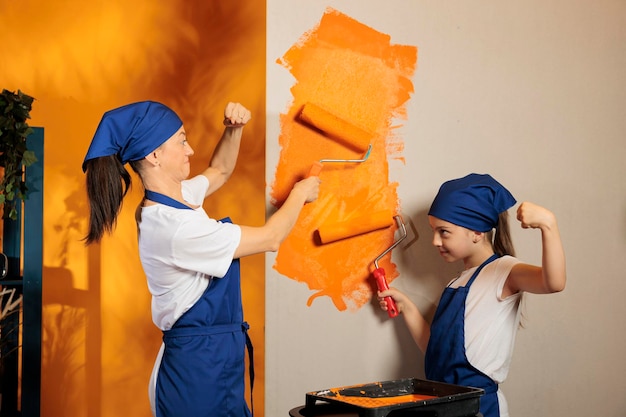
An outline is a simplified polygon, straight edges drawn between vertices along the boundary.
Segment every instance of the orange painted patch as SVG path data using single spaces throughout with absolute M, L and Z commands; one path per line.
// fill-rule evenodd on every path
M 371 133 L 372 152 L 364 163 L 325 163 L 320 176 L 322 183 L 319 199 L 305 207 L 295 228 L 279 249 L 274 268 L 283 275 L 306 284 L 315 292 L 308 301 L 309 306 L 316 297 L 328 295 L 338 310 L 356 310 L 371 300 L 375 285 L 371 274 L 374 259 L 393 243 L 396 227 L 391 217 L 392 226 L 326 244 L 320 243 L 315 231 L 323 224 L 347 222 L 367 214 L 387 210 L 394 214 L 400 211 L 396 184 L 388 180 L 388 157 L 402 160 L 403 143 L 393 130 L 392 119 L 406 119 L 405 103 L 413 91 L 411 79 L 417 60 L 417 47 L 390 44 L 390 36 L 376 31 L 329 7 L 316 28 L 305 34 L 278 62 L 289 70 L 296 80 L 291 89 L 293 101 L 286 114 L 281 114 L 280 156 L 271 193 L 274 206 L 280 206 L 295 183 L 306 175 L 314 162 L 321 159 L 359 159 L 363 153 L 300 120 L 299 114 L 306 103 L 312 103 L 332 113 L 339 119 L 353 124 L 356 130 Z M 399 275 L 388 254 L 378 264 L 385 269 L 388 282 Z

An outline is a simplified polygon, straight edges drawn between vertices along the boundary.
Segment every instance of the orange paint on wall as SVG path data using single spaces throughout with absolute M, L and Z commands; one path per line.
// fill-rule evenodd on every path
M 365 163 L 326 163 L 320 175 L 322 182 L 319 199 L 305 207 L 295 228 L 279 249 L 274 267 L 277 271 L 293 280 L 304 283 L 314 292 L 308 302 L 310 306 L 316 297 L 325 296 L 330 298 L 338 310 L 357 310 L 372 298 L 374 286 L 370 273 L 374 259 L 394 242 L 394 226 L 326 244 L 320 244 L 315 232 L 322 224 L 347 221 L 371 212 L 389 210 L 393 213 L 401 212 L 396 183 L 389 181 L 388 157 L 402 160 L 403 143 L 397 135 L 392 133 L 394 119 L 406 119 L 405 104 L 413 91 L 411 79 L 417 62 L 417 47 L 390 44 L 390 36 L 377 31 L 329 7 L 317 27 L 308 32 L 277 61 L 297 79 L 291 90 L 293 100 L 287 112 L 280 115 L 281 131 L 279 136 L 280 156 L 271 193 L 273 205 L 279 206 L 295 183 L 306 175 L 313 162 L 322 158 L 353 159 L 364 156 L 299 120 L 298 114 L 307 102 L 314 103 L 373 135 L 371 154 Z M 378 264 L 386 270 L 388 282 L 398 276 L 398 271 L 388 255 Z

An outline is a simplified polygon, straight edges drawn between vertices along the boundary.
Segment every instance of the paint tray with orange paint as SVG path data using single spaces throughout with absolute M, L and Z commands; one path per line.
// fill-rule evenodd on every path
M 393 412 L 392 416 L 420 416 L 459 417 L 474 416 L 479 413 L 480 398 L 485 392 L 481 389 L 412 378 L 403 379 L 371 383 L 328 389 L 307 393 L 305 406 L 301 413 L 306 416 L 324 415 L 315 413 L 323 408 L 327 410 L 329 405 L 333 406 L 334 412 L 345 413 L 356 413 L 360 417 L 384 417 Z

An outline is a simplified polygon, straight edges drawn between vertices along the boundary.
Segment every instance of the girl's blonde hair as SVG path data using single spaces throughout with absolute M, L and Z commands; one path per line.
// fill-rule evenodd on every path
M 504 211 L 499 214 L 498 223 L 495 229 L 495 235 L 493 231 L 488 233 L 488 237 L 492 243 L 494 252 L 500 256 L 508 255 L 515 256 L 515 252 L 510 232 L 508 211 Z
M 501 256 L 508 255 L 515 256 L 515 252 L 510 232 L 509 219 L 508 211 L 505 211 L 499 214 L 498 223 L 494 231 L 488 232 L 487 236 L 490 240 L 495 253 Z M 524 312 L 525 308 L 525 300 L 524 293 L 522 293 L 520 299 L 520 306 L 521 314 L 519 327 L 524 329 L 526 320 Z

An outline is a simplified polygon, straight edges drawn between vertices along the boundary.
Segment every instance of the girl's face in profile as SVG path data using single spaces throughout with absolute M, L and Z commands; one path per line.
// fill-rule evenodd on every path
M 464 259 L 471 255 L 474 244 L 474 232 L 468 229 L 440 219 L 433 216 L 429 216 L 429 223 L 433 233 L 433 237 L 432 244 L 438 249 L 440 254 L 446 262 L 453 262 Z

